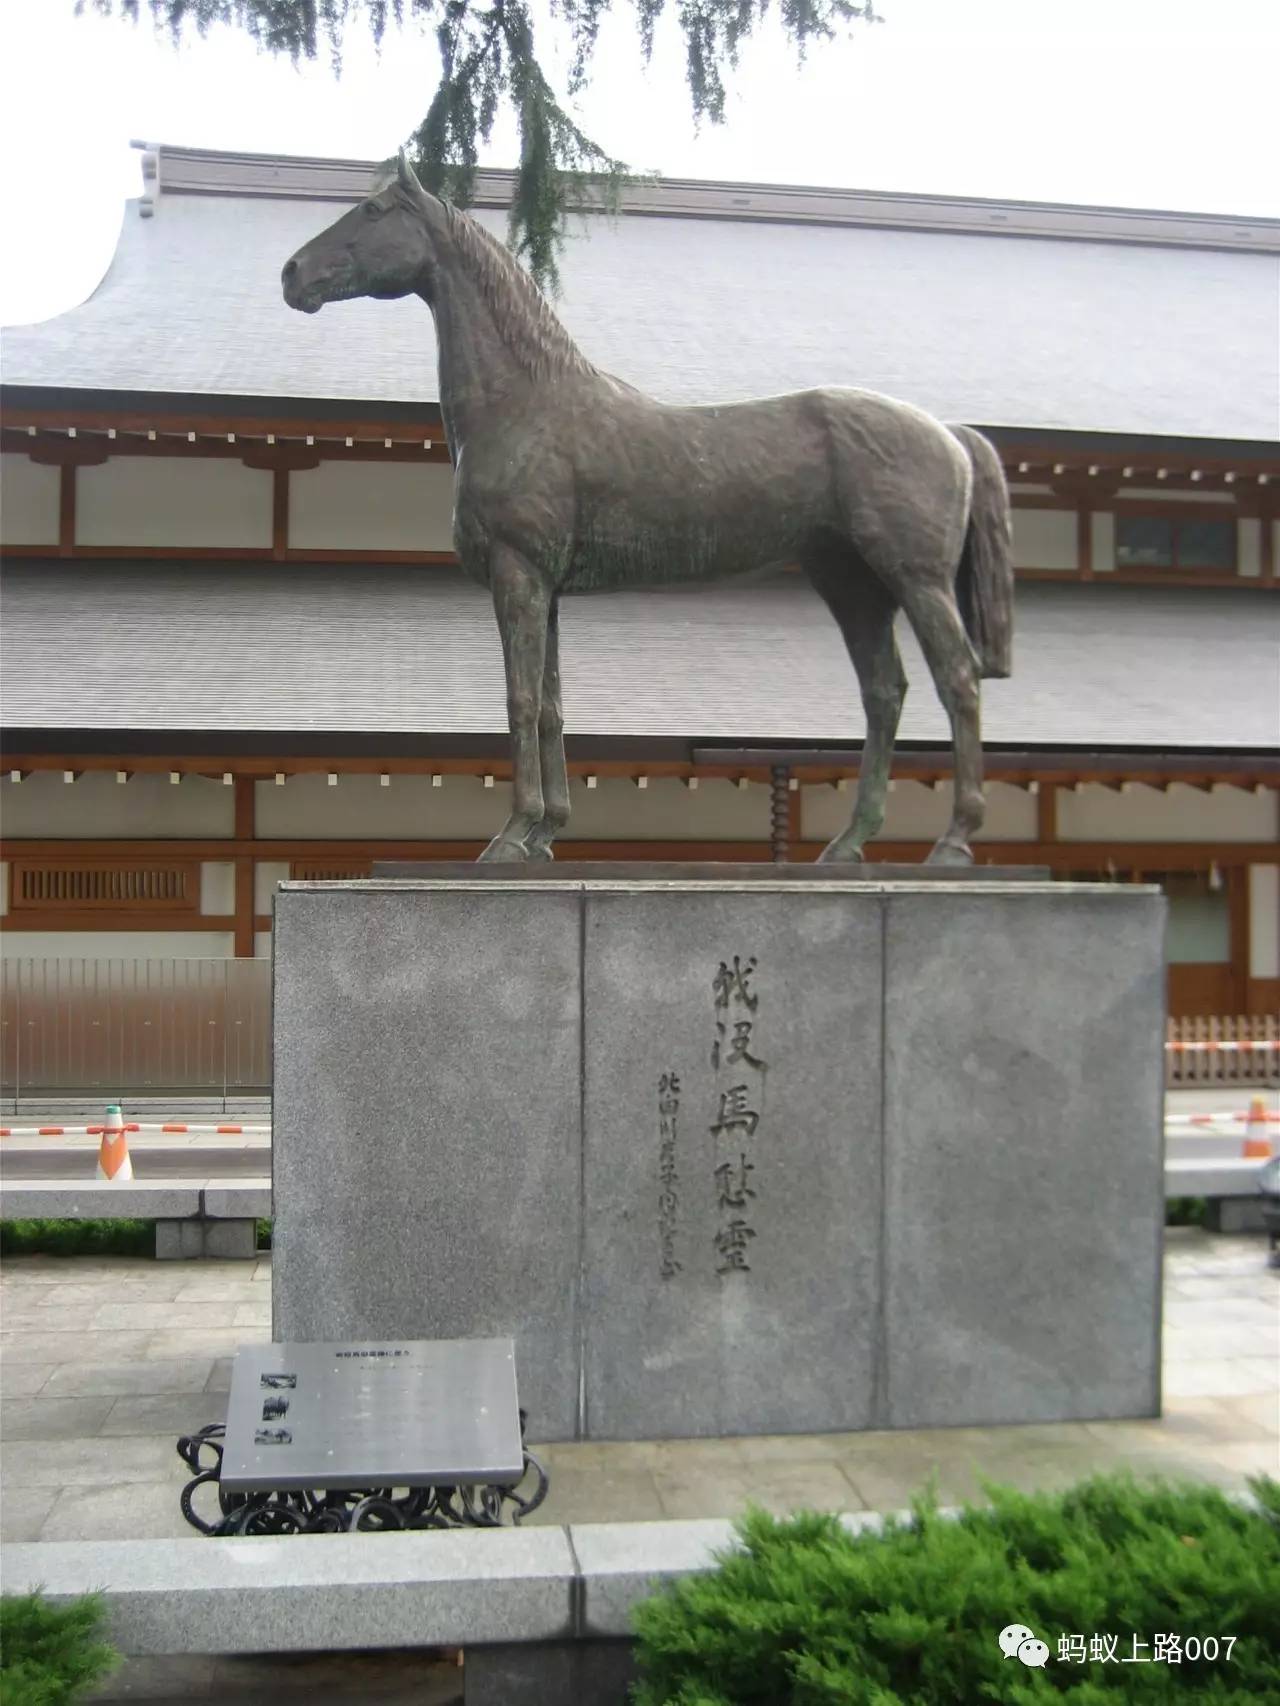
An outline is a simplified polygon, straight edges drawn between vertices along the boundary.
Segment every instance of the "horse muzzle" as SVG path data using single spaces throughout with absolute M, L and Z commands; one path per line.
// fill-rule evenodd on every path
M 295 257 L 285 264 L 281 276 L 284 299 L 290 307 L 304 313 L 312 314 L 318 311 L 327 298 L 313 286 L 308 288 L 304 283 L 298 261 Z

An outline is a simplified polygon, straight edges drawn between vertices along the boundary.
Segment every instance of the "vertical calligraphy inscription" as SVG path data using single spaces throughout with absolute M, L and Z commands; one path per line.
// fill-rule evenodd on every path
M 658 1092 L 659 1134 L 659 1174 L 658 1217 L 660 1260 L 660 1276 L 669 1280 L 681 1271 L 682 1266 L 675 1253 L 679 1203 L 678 1195 L 679 1177 L 677 1169 L 677 1122 L 679 1107 L 680 1083 L 678 1075 L 674 1071 L 660 1075 Z
M 752 986 L 757 958 L 734 955 L 731 962 L 721 960 L 712 982 L 714 1001 L 714 1035 L 710 1059 L 715 1076 L 715 1118 L 709 1128 L 719 1157 L 730 1142 L 733 1151 L 716 1162 L 714 1177 L 719 1220 L 714 1240 L 718 1274 L 750 1271 L 749 1244 L 757 1236 L 750 1217 L 758 1193 L 750 1181 L 757 1168 L 749 1155 L 761 1121 L 762 1093 L 767 1066 L 753 1038 L 758 1019 L 759 996 Z

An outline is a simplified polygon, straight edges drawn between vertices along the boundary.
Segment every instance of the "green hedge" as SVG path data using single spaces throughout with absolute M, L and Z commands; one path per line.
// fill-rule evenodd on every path
M 31 1219 L 0 1222 L 0 1255 L 37 1255 L 73 1256 L 96 1255 L 155 1256 L 155 1221 L 132 1219 Z
M 109 1255 L 155 1257 L 155 1222 L 150 1220 L 124 1219 L 29 1219 L 0 1222 L 0 1255 L 50 1255 L 63 1257 Z M 257 1248 L 270 1251 L 272 1245 L 272 1220 L 260 1218 L 257 1222 Z
M 102 1639 L 103 1612 L 100 1596 L 85 1597 L 60 1608 L 51 1607 L 37 1594 L 0 1596 L 0 1698 L 5 1706 L 64 1706 L 112 1671 L 119 1664 L 119 1654 Z
M 1066 1695 L 1078 1706 L 1113 1701 L 1280 1702 L 1280 1488 L 1273 1481 L 1253 1483 L 1261 1510 L 1249 1510 L 1212 1488 L 1136 1481 L 1123 1476 L 1094 1479 L 1056 1496 L 987 1487 L 991 1508 L 967 1508 L 956 1520 L 940 1516 L 930 1494 L 917 1501 L 913 1518 L 891 1523 L 882 1534 L 849 1535 L 833 1517 L 802 1513 L 785 1522 L 753 1510 L 738 1524 L 743 1550 L 723 1555 L 716 1572 L 684 1579 L 636 1609 L 642 1681 L 632 1694 L 637 1706 L 968 1706 L 992 1701 L 1027 1706 Z M 1155 1635 L 1237 1637 L 1229 1658 L 1153 1662 Z M 998 1637 L 1010 1625 L 1026 1625 L 1049 1649 L 1043 1669 L 1002 1653 Z M 1117 1637 L 1117 1659 L 1088 1658 L 1093 1635 Z M 1084 1663 L 1059 1651 L 1066 1636 L 1083 1637 Z M 1149 1645 L 1132 1663 L 1134 1639 Z

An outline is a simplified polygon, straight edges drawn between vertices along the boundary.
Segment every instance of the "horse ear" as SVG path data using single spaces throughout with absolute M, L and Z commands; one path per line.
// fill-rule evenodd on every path
M 386 160 L 374 172 L 367 194 L 372 196 L 380 193 L 397 180 L 397 172 L 396 163 L 392 160 Z
M 407 155 L 406 151 L 402 146 L 398 155 L 398 179 L 402 187 L 420 197 L 425 196 L 425 192 Z

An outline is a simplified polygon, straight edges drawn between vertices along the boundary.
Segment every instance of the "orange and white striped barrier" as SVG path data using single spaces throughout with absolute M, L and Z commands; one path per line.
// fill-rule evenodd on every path
M 1263 1097 L 1255 1097 L 1251 1102 L 1242 1149 L 1242 1158 L 1267 1160 L 1272 1156 L 1272 1146 L 1270 1136 L 1267 1128 L 1269 1120 L 1275 1117 L 1268 1114 Z
M 1223 1123 L 1258 1122 L 1269 1123 L 1280 1123 L 1280 1112 L 1266 1110 L 1263 1097 L 1254 1098 L 1250 1109 L 1241 1111 L 1193 1114 L 1166 1114 L 1164 1120 L 1166 1126 L 1184 1125 L 1199 1126 Z
M 270 1135 L 272 1128 L 268 1125 L 160 1123 L 150 1122 L 129 1122 L 121 1128 L 128 1133 L 158 1132 L 163 1133 L 246 1135 Z M 80 1126 L 0 1126 L 0 1136 L 100 1136 L 106 1128 L 102 1123 Z
M 1168 1051 L 1191 1051 L 1232 1052 L 1254 1050 L 1280 1050 L 1280 1038 L 1264 1039 L 1220 1040 L 1206 1039 L 1171 1041 L 1166 1041 L 1164 1048 Z
M 102 1131 L 97 1174 L 98 1178 L 115 1183 L 132 1182 L 133 1175 L 122 1111 L 119 1105 L 111 1105 L 106 1110 L 105 1122 Z

